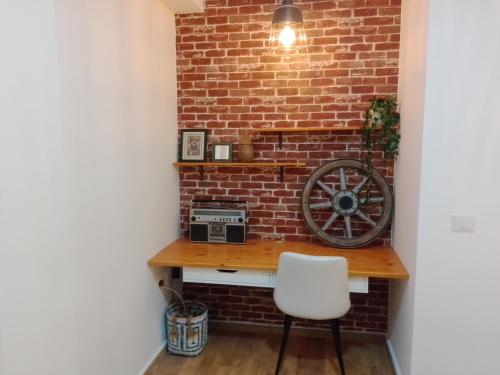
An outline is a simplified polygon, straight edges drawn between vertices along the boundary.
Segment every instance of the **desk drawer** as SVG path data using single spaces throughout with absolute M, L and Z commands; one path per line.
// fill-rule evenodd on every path
M 230 270 L 222 270 L 203 268 L 195 268 L 183 267 L 183 282 L 204 283 L 213 284 L 232 285 L 249 286 L 273 288 L 275 286 L 276 274 L 268 271 Z M 368 293 L 368 277 L 349 277 L 349 288 L 352 293 Z
M 349 277 L 349 289 L 351 293 L 368 293 L 369 291 L 369 279 L 366 277 Z
M 231 285 L 252 286 L 273 288 L 275 283 L 275 272 L 243 270 L 222 270 L 202 268 L 193 268 L 183 267 L 183 282 L 190 282 Z

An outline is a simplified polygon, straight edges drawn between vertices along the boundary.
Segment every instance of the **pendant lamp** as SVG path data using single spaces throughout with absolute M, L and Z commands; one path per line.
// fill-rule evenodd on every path
M 298 7 L 293 4 L 293 0 L 282 0 L 282 5 L 275 10 L 273 16 L 271 32 L 269 42 L 272 49 L 276 52 L 276 50 L 283 51 L 289 53 L 307 53 L 307 40 L 304 28 L 302 12 Z

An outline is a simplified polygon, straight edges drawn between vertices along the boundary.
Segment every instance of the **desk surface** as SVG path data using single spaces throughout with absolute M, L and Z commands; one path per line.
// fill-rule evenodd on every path
M 168 246 L 148 261 L 149 266 L 166 267 L 185 267 L 271 271 L 276 271 L 280 254 L 284 251 L 296 252 L 304 254 L 327 256 L 342 256 L 348 259 L 349 267 L 349 276 L 374 277 L 392 279 L 408 279 L 409 275 L 401 261 L 392 248 L 376 246 L 354 249 L 341 249 L 329 247 L 320 243 L 300 242 L 259 241 L 255 240 L 249 241 L 245 245 L 223 244 L 192 243 L 185 239 L 179 239 Z

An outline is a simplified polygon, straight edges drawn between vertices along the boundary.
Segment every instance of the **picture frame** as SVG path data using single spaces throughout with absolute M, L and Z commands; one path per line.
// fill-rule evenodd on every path
M 215 162 L 232 162 L 232 144 L 230 143 L 214 143 L 212 147 L 212 161 Z
M 205 162 L 207 158 L 207 130 L 201 129 L 192 129 L 188 130 L 186 129 L 181 131 L 179 150 L 179 162 Z

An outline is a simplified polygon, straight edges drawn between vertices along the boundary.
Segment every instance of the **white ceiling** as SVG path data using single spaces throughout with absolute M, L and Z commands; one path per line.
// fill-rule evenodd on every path
M 170 10 L 174 13 L 195 13 L 204 11 L 204 0 L 158 0 L 162 3 Z

